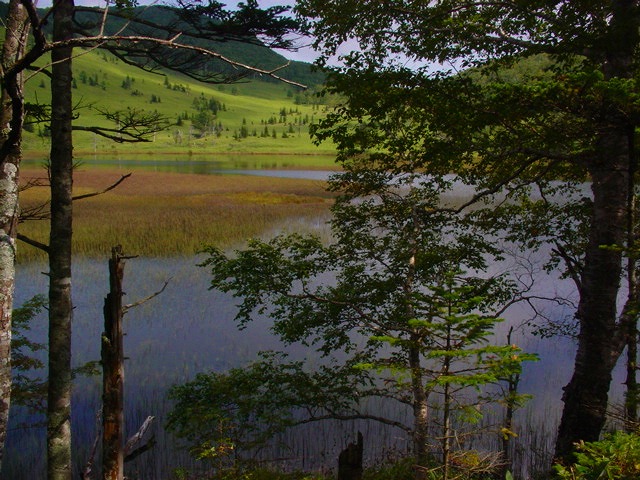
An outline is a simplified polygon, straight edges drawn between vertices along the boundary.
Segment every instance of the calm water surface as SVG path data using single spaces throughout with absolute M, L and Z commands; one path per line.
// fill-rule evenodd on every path
M 208 290 L 209 277 L 206 270 L 196 266 L 198 258 L 186 257 L 167 259 L 132 259 L 127 261 L 124 286 L 126 292 L 125 303 L 131 303 L 156 291 L 170 278 L 170 282 L 164 293 L 141 306 L 130 310 L 125 317 L 125 375 L 127 427 L 132 434 L 147 415 L 157 415 L 156 434 L 158 445 L 137 467 L 142 478 L 154 479 L 168 468 L 184 465 L 195 469 L 187 455 L 173 448 L 173 440 L 161 429 L 168 406 L 164 397 L 169 386 L 189 380 L 198 372 L 209 370 L 222 371 L 251 362 L 259 350 L 278 348 L 278 341 L 270 335 L 268 319 L 259 319 L 240 332 L 234 324 L 235 302 L 229 295 Z M 574 349 L 568 341 L 544 341 L 518 333 L 514 341 L 526 350 L 540 353 L 541 362 L 526 364 L 520 391 L 533 394 L 534 398 L 520 414 L 521 421 L 540 427 L 543 423 L 548 430 L 543 437 L 551 441 L 560 406 L 561 387 L 569 380 Z M 76 260 L 73 274 L 74 298 L 73 350 L 74 366 L 100 358 L 100 335 L 103 329 L 102 305 L 108 289 L 108 268 L 105 260 Z M 73 407 L 74 453 L 78 459 L 87 458 L 95 433 L 95 417 L 99 408 L 100 378 L 77 380 Z M 31 456 L 44 447 L 44 428 L 11 431 L 5 458 L 13 480 L 41 478 L 33 475 L 31 468 L 45 468 L 42 455 Z M 17 282 L 17 304 L 47 290 L 45 265 L 30 264 L 20 267 Z M 311 455 L 320 460 L 320 465 L 307 458 L 307 466 L 320 466 L 329 460 L 331 465 L 342 447 L 355 433 L 354 429 L 363 427 L 343 426 L 338 439 L 328 435 L 327 444 Z M 366 448 L 375 457 L 383 446 L 403 450 L 407 440 L 393 432 L 380 432 L 369 425 Z M 34 326 L 38 339 L 43 341 L 46 333 L 46 315 L 39 315 Z M 527 316 L 527 312 L 515 310 L 505 316 L 515 323 Z M 294 356 L 303 357 L 314 354 L 299 347 L 291 351 Z M 28 460 L 16 455 L 16 451 L 30 451 Z M 319 437 L 315 430 L 305 441 L 312 442 Z M 498 335 L 504 342 L 507 328 L 505 324 Z M 21 458 L 30 467 L 25 471 L 16 458 Z M 527 432 L 522 432 L 521 442 L 527 442 Z
M 115 168 L 129 171 L 134 170 L 181 173 L 209 174 L 234 173 L 262 174 L 266 170 L 278 170 L 284 172 L 280 175 L 289 176 L 283 171 L 297 171 L 310 172 L 314 170 L 336 170 L 333 156 L 321 155 L 279 155 L 259 154 L 249 155 L 237 154 L 230 155 L 202 156 L 204 155 L 155 157 L 143 155 L 137 157 L 113 156 L 85 156 L 74 158 L 79 165 L 94 168 Z M 23 165 L 31 167 L 43 165 L 43 160 L 23 160 Z M 308 178 L 306 175 L 293 178 Z

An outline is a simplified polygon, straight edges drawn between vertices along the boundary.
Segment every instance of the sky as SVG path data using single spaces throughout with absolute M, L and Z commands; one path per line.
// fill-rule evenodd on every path
M 311 39 L 307 38 L 296 39 L 298 44 L 302 46 L 296 51 L 275 50 L 288 59 L 312 63 L 319 55 L 310 47 Z M 273 6 L 284 6 L 293 7 L 295 4 L 295 0 L 258 0 L 258 5 L 263 8 L 267 8 Z M 228 5 L 231 5 L 235 3 L 229 2 Z

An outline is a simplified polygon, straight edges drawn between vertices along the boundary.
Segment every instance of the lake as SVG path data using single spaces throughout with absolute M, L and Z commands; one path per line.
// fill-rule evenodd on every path
M 155 427 L 156 447 L 128 467 L 131 478 L 156 479 L 169 477 L 174 468 L 198 469 L 198 465 L 185 452 L 175 448 L 175 441 L 163 431 L 164 417 L 169 407 L 165 395 L 170 385 L 187 381 L 199 372 L 209 370 L 222 371 L 251 362 L 259 350 L 278 348 L 278 342 L 269 332 L 268 319 L 259 319 L 244 330 L 238 331 L 234 323 L 235 301 L 228 295 L 208 290 L 209 272 L 196 266 L 200 259 L 194 256 L 171 258 L 140 258 L 128 260 L 124 280 L 125 303 L 132 303 L 160 289 L 166 280 L 171 280 L 162 294 L 143 305 L 129 311 L 125 318 L 125 391 L 126 421 L 129 434 L 134 433 L 147 415 L 158 416 Z M 561 388 L 568 382 L 573 364 L 574 345 L 567 339 L 545 340 L 532 336 L 525 329 L 516 331 L 514 341 L 526 351 L 540 353 L 541 361 L 525 365 L 520 391 L 535 395 L 526 408 L 518 412 L 520 455 L 525 459 L 531 449 L 540 450 L 540 456 L 545 459 L 553 445 L 556 425 L 561 411 Z M 358 429 L 364 432 L 366 457 L 373 460 L 390 451 L 405 451 L 409 442 L 401 435 L 369 424 L 327 425 L 323 433 L 315 426 L 286 437 L 294 445 L 291 450 L 271 451 L 275 457 L 286 458 L 289 464 L 302 468 L 334 467 L 340 450 L 353 439 Z M 75 367 L 100 357 L 100 335 L 103 329 L 102 304 L 108 289 L 108 259 L 74 259 L 73 286 L 74 312 L 72 345 Z M 19 422 L 31 419 L 15 411 L 8 438 L 3 469 L 4 476 L 13 480 L 44 478 L 45 464 L 44 454 L 45 430 L 42 426 L 27 429 L 17 428 Z M 100 378 L 82 378 L 76 382 L 73 399 L 74 454 L 79 468 L 88 457 L 95 435 L 96 416 L 100 402 Z M 322 179 L 328 175 L 327 171 L 297 169 L 265 171 L 254 165 L 246 169 L 228 164 L 223 167 L 215 162 L 177 162 L 144 164 L 143 168 L 174 168 L 178 172 L 195 169 L 204 174 L 224 172 Z M 16 285 L 16 306 L 35 295 L 47 293 L 46 265 L 41 264 L 18 265 Z M 522 307 L 514 307 L 503 316 L 509 320 L 496 335 L 497 342 L 505 342 L 508 326 L 521 324 L 531 314 Z M 572 289 L 571 284 L 546 275 L 539 284 L 540 293 L 557 292 L 567 295 Z M 36 341 L 44 341 L 46 334 L 46 315 L 39 315 L 33 328 Z M 615 397 L 620 395 L 622 372 L 618 370 L 612 389 Z M 555 308 L 549 315 L 559 318 L 573 313 Z M 291 350 L 294 356 L 305 357 L 311 353 L 299 347 Z M 130 170 L 134 165 L 123 160 L 123 169 Z M 319 222 L 309 228 L 324 228 Z M 495 269 L 509 268 L 507 264 Z
M 164 172 L 206 174 L 231 173 L 240 173 L 261 174 L 266 170 L 278 170 L 284 176 L 289 175 L 284 171 L 293 171 L 304 172 L 303 176 L 294 178 L 310 178 L 315 180 L 313 171 L 324 170 L 337 170 L 334 160 L 335 156 L 323 155 L 251 154 L 207 155 L 176 156 L 168 154 L 160 157 L 156 155 L 142 155 L 137 158 L 108 155 L 82 157 L 75 160 L 78 165 L 94 168 L 117 168 L 128 171 L 138 170 Z M 23 166 L 28 167 L 39 166 L 43 164 L 42 160 L 29 159 L 23 161 Z

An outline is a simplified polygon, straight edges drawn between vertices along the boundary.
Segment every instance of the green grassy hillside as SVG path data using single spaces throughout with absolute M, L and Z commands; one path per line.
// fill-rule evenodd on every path
M 75 49 L 73 101 L 77 106 L 75 125 L 82 126 L 96 125 L 114 127 L 114 123 L 104 119 L 99 112 L 132 109 L 158 112 L 166 117 L 171 124 L 166 130 L 152 136 L 147 143 L 127 144 L 117 143 L 89 132 L 74 132 L 74 145 L 76 157 L 91 154 L 155 154 L 249 153 L 330 154 L 333 150 L 331 145 L 314 146 L 309 138 L 308 125 L 325 113 L 326 105 L 320 104 L 315 92 L 286 84 L 255 80 L 229 85 L 208 85 L 193 81 L 187 77 L 170 72 L 160 75 L 142 71 L 126 64 L 105 52 Z M 30 124 L 25 133 L 24 150 L 27 157 L 44 156 L 50 147 L 46 124 Z M 27 102 L 46 104 L 50 102 L 50 88 L 48 78 L 40 72 L 29 77 L 25 90 Z
M 307 85 L 317 85 L 322 83 L 325 75 L 312 69 L 310 64 L 296 61 L 287 62 L 286 58 L 262 44 L 258 39 L 245 39 L 245 41 L 229 40 L 220 41 L 215 39 L 215 35 L 212 31 L 208 38 L 197 38 L 187 34 L 180 37 L 180 41 L 190 45 L 194 45 L 215 51 L 224 56 L 242 63 L 267 70 L 275 69 L 289 62 L 288 68 L 278 72 L 282 77 Z M 187 32 L 192 29 L 177 15 L 175 10 L 171 10 L 159 5 L 149 5 L 141 7 L 137 7 L 130 11 L 130 18 L 135 18 L 150 22 L 156 25 L 167 25 Z M 129 34 L 138 35 L 142 32 L 152 37 L 162 38 L 166 37 L 166 32 L 150 27 L 134 23 L 130 24 L 127 20 L 112 15 L 104 26 L 104 33 L 108 35 L 117 34 L 125 35 Z M 75 18 L 81 23 L 92 24 L 99 24 L 102 19 L 102 10 L 95 10 L 77 12 Z M 209 69 L 235 76 L 238 72 L 235 68 L 221 61 L 210 59 L 208 63 Z M 209 18 L 203 18 L 203 28 L 208 29 Z M 50 33 L 52 25 L 48 24 L 44 28 Z M 42 9 L 41 15 L 45 14 Z

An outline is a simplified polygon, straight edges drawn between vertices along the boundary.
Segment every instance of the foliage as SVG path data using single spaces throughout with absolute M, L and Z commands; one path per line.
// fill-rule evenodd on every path
M 438 178 L 452 174 L 475 193 L 459 201 L 460 208 L 473 207 L 485 225 L 493 225 L 523 250 L 533 247 L 548 255 L 550 269 L 559 269 L 576 284 L 580 361 L 564 395 L 565 406 L 559 432 L 556 454 L 565 456 L 577 439 L 596 440 L 604 424 L 611 371 L 624 347 L 625 332 L 635 318 L 617 317 L 622 261 L 621 253 L 601 247 L 634 243 L 632 197 L 637 155 L 635 148 L 640 106 L 638 66 L 640 12 L 637 2 L 613 1 L 568 2 L 564 1 L 498 2 L 381 2 L 300 0 L 295 9 L 305 20 L 322 53 L 320 64 L 339 58 L 329 77 L 329 90 L 345 101 L 315 128 L 317 140 L 332 139 L 338 146 L 341 158 L 370 153 L 396 172 L 426 171 Z M 541 63 L 542 71 L 512 68 L 520 62 Z M 340 56 L 341 48 L 347 40 L 359 46 Z M 627 272 L 635 272 L 638 266 L 631 260 Z M 637 303 L 637 294 L 631 294 L 627 304 Z M 593 188 L 585 188 L 584 181 L 590 181 Z M 406 150 L 414 153 L 407 162 Z
M 370 468 L 365 469 L 363 473 L 363 480 L 412 480 L 415 478 L 414 471 L 415 460 L 409 457 L 404 459 L 396 461 L 388 461 Z
M 46 345 L 32 340 L 27 336 L 31 328 L 31 323 L 34 319 L 47 305 L 47 299 L 41 295 L 37 295 L 24 303 L 21 307 L 14 309 L 12 321 L 12 398 L 13 404 L 25 406 L 34 411 L 42 412 L 46 399 L 46 381 L 33 375 L 33 371 L 44 369 L 44 362 L 32 354 L 46 349 Z
M 319 356 L 318 363 L 287 361 L 284 354 L 265 353 L 258 361 L 243 369 L 198 375 L 195 380 L 171 390 L 176 403 L 169 426 L 197 451 L 209 440 L 232 438 L 239 449 L 254 447 L 280 430 L 297 424 L 328 419 L 376 421 L 412 434 L 417 458 L 425 456 L 427 417 L 418 415 L 410 425 L 381 415 L 374 407 L 368 408 L 363 400 L 378 398 L 402 408 L 427 411 L 427 399 L 446 393 L 448 403 L 455 396 L 462 412 L 470 405 L 457 393 L 469 388 L 479 391 L 520 371 L 522 361 L 532 359 L 513 346 L 499 347 L 486 344 L 498 319 L 490 312 L 512 299 L 515 285 L 506 277 L 482 275 L 495 251 L 491 238 L 478 231 L 463 228 L 465 220 L 435 208 L 439 200 L 430 181 L 420 174 L 400 175 L 356 161 L 332 179 L 331 188 L 341 193 L 333 209 L 332 230 L 335 241 L 327 245 L 315 236 L 281 235 L 267 241 L 250 240 L 246 249 L 229 256 L 213 246 L 206 249 L 205 266 L 212 270 L 212 287 L 239 296 L 237 320 L 241 329 L 262 314 L 273 320 L 272 330 L 286 345 L 299 344 L 315 349 Z
M 232 467 L 221 469 L 204 477 L 200 476 L 191 477 L 185 469 L 177 469 L 174 473 L 175 480 L 189 480 L 193 478 L 211 480 L 328 480 L 327 476 L 320 473 L 311 473 L 298 471 L 286 472 L 262 467 L 246 466 L 248 467 L 233 466 Z
M 631 480 L 640 477 L 640 438 L 637 434 L 618 431 L 604 437 L 601 441 L 591 442 L 580 442 L 577 446 L 574 463 L 570 465 L 564 465 L 558 464 L 553 467 L 558 478 L 565 480 L 593 480 L 602 479 Z
M 420 470 L 420 477 L 429 480 L 442 480 L 442 475 L 441 466 L 434 462 L 430 462 L 424 468 L 416 467 L 416 459 L 409 457 L 401 459 L 384 461 L 373 467 L 366 468 L 363 473 L 363 480 L 414 480 L 416 477 L 416 468 Z M 454 470 L 454 474 L 450 477 L 459 480 L 486 480 L 499 478 L 495 473 L 491 473 L 481 468 L 476 468 L 474 472 L 474 466 L 464 465 L 466 463 L 476 463 L 475 468 L 485 460 L 482 455 L 475 451 L 468 451 L 458 457 L 459 462 Z M 504 480 L 513 480 L 512 474 L 508 471 L 505 475 Z
M 259 360 L 243 368 L 238 368 L 222 373 L 215 372 L 198 374 L 195 379 L 184 385 L 172 387 L 169 397 L 176 403 L 169 417 L 168 428 L 190 443 L 192 454 L 200 458 L 206 458 L 208 452 L 228 446 L 239 454 L 263 443 L 276 432 L 299 422 L 301 410 L 308 410 L 311 417 L 326 418 L 327 412 L 352 410 L 357 401 L 357 391 L 353 389 L 353 384 L 368 383 L 367 374 L 349 366 L 337 367 L 332 365 L 321 367 L 318 371 L 310 372 L 304 370 L 302 362 L 285 363 L 286 356 L 270 353 L 263 353 Z

